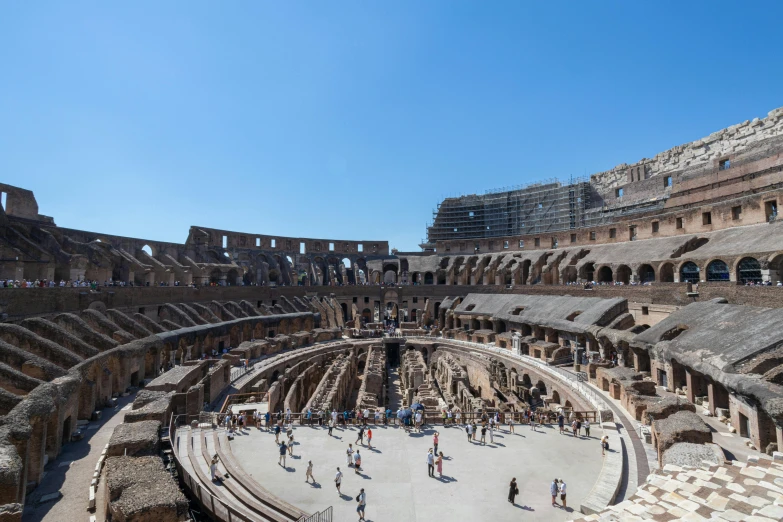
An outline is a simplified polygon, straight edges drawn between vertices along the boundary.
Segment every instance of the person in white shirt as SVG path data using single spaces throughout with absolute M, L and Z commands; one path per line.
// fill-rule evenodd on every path
M 359 495 L 356 498 L 358 504 L 357 508 L 357 512 L 359 515 L 359 521 L 364 520 L 365 509 L 366 505 L 366 496 L 364 488 L 362 488 Z
M 334 481 L 335 481 L 337 491 L 339 496 L 342 497 L 342 494 L 340 490 L 341 487 L 341 483 L 343 475 L 338 466 L 337 471 Z
M 563 508 L 567 510 L 566 493 L 566 483 L 561 478 L 559 486 L 560 498 L 563 504 Z

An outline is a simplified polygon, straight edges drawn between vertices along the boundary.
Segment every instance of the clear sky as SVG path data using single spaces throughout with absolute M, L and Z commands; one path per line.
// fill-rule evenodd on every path
M 190 224 L 263 234 L 344 239 L 387 239 L 400 250 L 417 250 L 434 207 L 444 197 L 556 177 L 590 174 L 641 159 L 783 106 L 782 2 L 661 1 L 639 2 L 416 1 L 240 2 L 85 2 L 73 0 L 66 2 L 11 2 L 0 9 L 0 181 L 35 191 L 41 212 L 61 226 L 164 241 L 185 242 Z

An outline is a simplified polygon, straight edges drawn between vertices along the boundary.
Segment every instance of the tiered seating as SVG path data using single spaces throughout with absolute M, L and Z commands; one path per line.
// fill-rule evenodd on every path
M 177 456 L 185 472 L 195 479 L 203 490 L 224 502 L 225 506 L 217 502 L 204 506 L 211 510 L 214 503 L 214 516 L 221 520 L 229 520 L 228 508 L 232 509 L 232 521 L 239 515 L 249 521 L 292 522 L 307 514 L 303 511 L 283 501 L 260 486 L 239 466 L 232 453 L 224 430 L 184 428 L 178 431 L 177 442 Z M 218 475 L 229 477 L 219 482 L 212 482 L 210 472 L 210 462 L 215 454 L 219 454 Z

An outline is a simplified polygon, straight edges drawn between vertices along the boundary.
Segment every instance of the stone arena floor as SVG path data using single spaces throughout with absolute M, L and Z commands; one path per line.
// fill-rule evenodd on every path
M 305 511 L 314 512 L 333 506 L 335 521 L 357 520 L 355 497 L 363 486 L 367 494 L 366 520 L 377 522 L 415 521 L 428 522 L 463 520 L 479 521 L 570 520 L 580 517 L 579 506 L 592 488 L 603 464 L 599 442 L 602 433 L 599 427 L 593 426 L 590 439 L 560 435 L 557 426 L 539 428 L 535 433 L 527 426 L 515 426 L 516 434 L 499 433 L 494 444 L 469 443 L 464 428 L 438 428 L 440 438 L 439 450 L 444 452 L 443 479 L 427 477 L 426 455 L 432 444 L 433 429 L 426 429 L 423 434 L 408 434 L 396 427 L 373 427 L 373 450 L 360 446 L 363 459 L 361 476 L 346 466 L 346 450 L 349 443 L 354 443 L 358 434 L 355 428 L 335 429 L 331 438 L 325 428 L 295 427 L 295 458 L 288 456 L 285 469 L 278 465 L 278 451 L 273 434 L 253 428 L 237 435 L 232 443 L 232 451 L 247 472 L 265 488 Z M 552 508 L 548 486 L 555 477 L 565 479 L 568 490 L 568 509 Z M 516 476 L 520 492 L 513 506 L 507 502 L 508 484 Z M 313 460 L 316 485 L 305 484 L 305 474 L 308 460 Z M 343 471 L 342 496 L 338 496 L 333 482 L 337 466 Z

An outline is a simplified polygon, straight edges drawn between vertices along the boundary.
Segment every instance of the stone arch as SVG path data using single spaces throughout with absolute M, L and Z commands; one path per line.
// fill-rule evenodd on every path
M 714 259 L 707 264 L 706 269 L 706 281 L 730 281 L 730 274 L 728 265 L 722 259 Z
M 546 395 L 547 393 L 547 389 L 546 385 L 543 380 L 538 380 L 536 384 L 535 388 L 537 388 L 541 396 L 542 395 Z
M 154 256 L 154 252 L 152 248 L 149 244 L 144 244 L 146 245 L 142 246 L 141 250 L 148 254 L 150 257 Z
M 736 263 L 735 271 L 737 275 L 737 279 L 741 284 L 752 283 L 758 283 L 762 282 L 761 265 L 757 259 L 752 257 L 744 257 Z
M 533 387 L 531 379 L 529 375 L 530 374 L 524 373 L 522 378 L 522 382 L 524 386 L 528 388 L 528 389 Z
M 638 281 L 641 283 L 651 283 L 655 282 L 655 271 L 653 267 L 649 264 L 643 264 L 638 267 L 637 273 Z
M 424 274 L 423 283 L 426 285 L 432 285 L 434 281 L 434 277 L 432 272 L 427 272 Z
M 660 265 L 659 270 L 659 278 L 660 282 L 674 282 L 674 275 L 673 264 L 668 262 Z
M 629 266 L 623 264 L 618 266 L 616 270 L 616 281 L 628 285 L 630 282 L 632 272 Z
M 588 262 L 581 266 L 578 271 L 580 280 L 591 282 L 595 280 L 595 266 L 593 262 Z
M 603 265 L 605 266 L 600 267 L 597 273 L 597 282 L 613 282 L 613 274 L 612 269 L 607 265 Z
M 560 395 L 558 391 L 553 389 L 551 395 L 552 401 L 556 403 L 560 404 L 561 400 Z
M 685 261 L 681 266 L 679 270 L 680 274 L 680 281 L 683 282 L 699 283 L 700 279 L 700 270 L 699 266 L 695 263 L 691 261 Z

